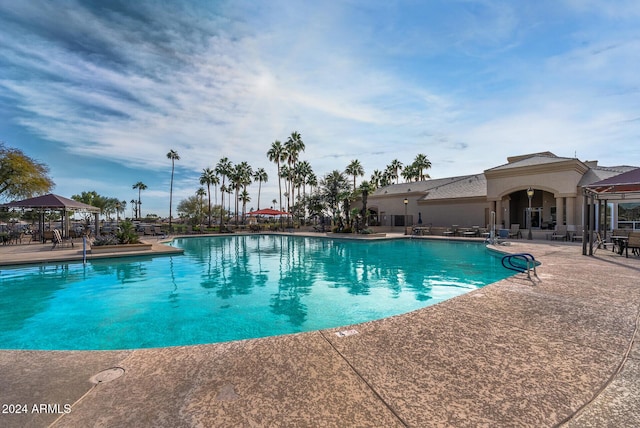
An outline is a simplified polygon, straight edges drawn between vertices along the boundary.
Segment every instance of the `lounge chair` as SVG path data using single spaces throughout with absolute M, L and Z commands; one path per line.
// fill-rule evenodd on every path
M 509 239 L 510 238 L 522 238 L 522 234 L 520 230 L 520 224 L 512 224 L 508 234 Z
M 463 236 L 468 237 L 475 237 L 480 235 L 480 227 L 478 226 L 472 226 L 472 228 L 467 230 L 463 232 Z
M 443 233 L 444 236 L 454 236 L 457 234 L 459 225 L 452 225 L 452 227 L 451 228 L 447 228 Z
M 551 236 L 551 240 L 553 240 L 560 239 L 564 241 L 567 240 L 568 235 L 567 226 L 565 225 L 558 225 L 555 230 Z
M 53 233 L 53 240 L 52 238 L 53 245 L 51 249 L 53 250 L 57 246 L 62 246 L 66 243 L 64 242 L 66 241 L 70 243 L 73 248 L 74 244 L 72 240 L 68 238 L 63 238 L 59 230 L 54 228 Z

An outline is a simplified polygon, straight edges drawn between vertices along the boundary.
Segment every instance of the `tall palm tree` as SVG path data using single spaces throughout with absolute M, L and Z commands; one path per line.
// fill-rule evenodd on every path
M 199 208 L 198 213 L 199 211 L 198 220 L 200 225 L 202 225 L 203 221 L 203 214 L 202 216 L 203 210 L 203 198 L 207 193 L 204 188 L 200 187 L 196 192 L 196 195 L 199 199 Z
M 209 168 L 204 168 L 199 181 L 201 185 L 207 185 L 208 205 L 208 226 L 211 227 L 211 215 L 212 211 L 211 202 L 211 193 L 210 188 L 211 186 L 217 178 L 215 171 Z
M 345 170 L 345 173 L 348 175 L 353 176 L 353 190 L 355 194 L 356 188 L 356 177 L 359 176 L 364 176 L 364 169 L 358 159 L 354 160 L 352 160 Z
M 215 172 L 222 177 L 221 196 L 221 203 L 220 226 L 221 231 L 224 221 L 223 210 L 224 212 L 224 194 L 227 190 L 227 187 L 225 185 L 225 178 L 231 174 L 232 164 L 226 156 L 220 159 L 215 168 Z
M 318 179 L 314 172 L 312 170 L 306 177 L 305 184 L 310 186 L 310 193 L 313 193 L 315 188 L 317 188 L 318 184 Z
M 267 182 L 268 180 L 268 175 L 264 168 L 259 168 L 258 170 L 254 172 L 253 177 L 254 181 L 258 181 L 259 183 L 259 187 L 257 203 L 257 210 L 261 209 L 260 208 L 260 204 L 261 186 L 262 182 Z
M 275 162 L 277 166 L 278 178 L 279 196 L 280 210 L 283 210 L 282 203 L 281 174 L 280 163 L 287 159 L 286 151 L 284 147 L 280 141 L 276 140 L 272 144 L 269 150 L 268 149 L 267 156 L 270 162 Z
M 296 164 L 299 158 L 299 154 L 305 150 L 305 145 L 300 134 L 296 131 L 293 131 L 288 138 L 284 145 L 286 152 L 288 156 L 287 161 L 291 171 L 296 171 Z M 291 173 L 289 179 L 289 194 L 292 198 L 293 194 L 293 186 L 295 179 L 295 174 Z M 289 198 L 288 200 L 288 207 L 289 205 Z
M 170 191 L 170 195 L 169 218 L 169 230 L 171 233 L 172 227 L 172 193 L 174 176 L 175 162 L 176 160 L 180 160 L 180 156 L 178 154 L 175 150 L 171 149 L 166 155 L 167 158 L 171 160 L 172 166 L 171 174 Z
M 141 190 L 145 190 L 149 187 L 142 182 L 138 182 L 131 187 L 134 189 L 138 189 L 139 193 L 137 203 L 137 208 L 138 206 L 137 213 L 137 217 L 139 220 L 142 216 L 141 209 Z
M 242 203 L 242 216 L 243 222 L 244 224 L 246 213 L 246 204 L 251 201 L 251 199 L 247 190 L 245 189 L 244 189 L 239 196 Z
M 399 172 L 400 169 L 402 169 L 403 165 L 398 159 L 394 159 L 391 163 L 387 168 L 391 171 L 392 171 L 393 175 L 392 177 L 396 179 L 396 184 L 398 184 Z
M 414 168 L 418 171 L 419 180 L 421 181 L 426 178 L 430 178 L 429 174 L 423 174 L 423 170 L 430 169 L 432 165 L 430 160 L 428 159 L 426 155 L 422 154 L 418 154 L 415 159 L 413 163 Z
M 380 187 L 383 179 L 383 174 L 380 170 L 376 169 L 377 170 L 374 170 L 371 176 L 370 183 L 370 184 L 374 189 Z
M 409 182 L 413 180 L 417 181 L 419 177 L 419 174 L 417 168 L 412 164 L 405 166 L 401 174 L 402 176 L 405 180 L 405 182 Z
M 289 165 L 285 164 L 280 167 L 280 175 L 284 180 L 286 184 L 285 188 L 284 195 L 287 201 L 286 211 L 290 211 L 290 201 L 289 197 L 290 195 L 289 188 L 290 182 L 293 176 L 293 172 Z
M 374 190 L 368 181 L 365 180 L 360 183 L 359 189 L 362 194 L 362 204 L 363 206 L 362 211 L 362 215 L 364 222 L 364 228 L 368 228 L 369 224 L 368 222 L 369 218 L 367 208 L 368 195 Z
M 311 165 L 308 161 L 301 161 L 297 166 L 297 173 L 299 176 L 299 181 L 302 185 L 303 189 L 303 197 L 306 196 L 306 186 L 308 183 L 308 178 L 313 172 Z

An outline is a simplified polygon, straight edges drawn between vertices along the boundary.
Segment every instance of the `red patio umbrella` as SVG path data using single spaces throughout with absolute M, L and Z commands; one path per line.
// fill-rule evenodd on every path
M 261 209 L 256 211 L 250 212 L 249 215 L 269 215 L 274 216 L 283 215 L 287 216 L 291 214 L 290 213 L 282 211 L 275 210 L 270 208 L 264 208 L 266 209 Z

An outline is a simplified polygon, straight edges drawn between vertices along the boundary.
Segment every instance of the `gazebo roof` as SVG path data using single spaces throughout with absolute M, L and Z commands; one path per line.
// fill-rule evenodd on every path
M 57 195 L 53 194 L 48 194 L 18 201 L 15 201 L 0 205 L 0 206 L 8 208 L 27 208 L 63 210 L 76 211 L 84 211 L 98 213 L 100 212 L 100 208 Z
M 584 187 L 587 191 L 596 194 L 602 199 L 628 199 L 640 198 L 640 167 L 626 172 L 585 186 Z

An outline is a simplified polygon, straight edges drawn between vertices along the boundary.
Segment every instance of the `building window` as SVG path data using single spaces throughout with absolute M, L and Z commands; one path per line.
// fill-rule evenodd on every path
M 640 229 L 640 203 L 618 203 L 618 228 L 625 229 Z

